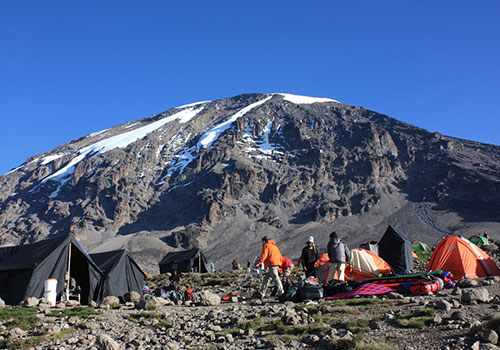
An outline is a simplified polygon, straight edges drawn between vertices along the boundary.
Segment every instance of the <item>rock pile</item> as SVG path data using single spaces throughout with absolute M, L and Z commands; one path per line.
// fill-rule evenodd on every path
M 119 299 L 107 298 L 94 308 L 58 305 L 60 309 L 52 308 L 43 301 L 31 298 L 22 304 L 36 311 L 33 327 L 13 326 L 13 319 L 5 318 L 2 310 L 17 311 L 21 307 L 0 309 L 0 348 L 18 346 L 29 339 L 33 349 L 180 349 L 311 349 L 354 348 L 356 344 L 384 346 L 396 349 L 496 349 L 500 329 L 500 297 L 497 277 L 462 282 L 454 289 L 440 291 L 433 295 L 411 296 L 392 293 L 384 297 L 295 303 L 278 303 L 273 296 L 262 301 L 250 297 L 259 283 L 249 277 L 245 270 L 231 273 L 204 275 L 192 274 L 184 277 L 181 283 L 195 289 L 195 302 L 175 302 L 148 294 L 142 296 L 130 294 L 121 305 Z M 156 278 L 153 284 L 162 286 L 163 278 Z M 220 298 L 230 292 L 234 296 L 224 301 Z

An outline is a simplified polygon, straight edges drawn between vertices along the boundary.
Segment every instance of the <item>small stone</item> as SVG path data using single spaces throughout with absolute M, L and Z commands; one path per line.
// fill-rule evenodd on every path
M 402 294 L 394 292 L 390 292 L 387 294 L 387 298 L 390 299 L 404 299 L 404 296 Z
M 120 350 L 120 345 L 108 335 L 104 334 L 97 337 L 97 343 L 98 345 L 100 350 Z
M 451 311 L 453 305 L 451 303 L 444 299 L 440 299 L 435 302 L 434 305 L 435 308 L 440 310 L 444 310 L 447 312 Z
M 231 333 L 230 333 L 226 335 L 226 341 L 230 343 L 232 343 L 234 341 L 233 337 Z
M 27 332 L 17 327 L 16 327 L 14 328 L 13 328 L 8 332 L 9 338 L 18 338 L 23 337 L 27 335 Z
M 0 298 L 0 308 L 4 308 L 5 307 L 5 303 L 3 299 Z

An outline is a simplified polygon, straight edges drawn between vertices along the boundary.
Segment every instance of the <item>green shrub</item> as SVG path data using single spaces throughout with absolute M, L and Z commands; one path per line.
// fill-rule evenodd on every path
M 405 328 L 422 328 L 429 325 L 433 323 L 434 310 L 429 308 L 421 308 L 412 311 L 403 315 L 399 318 L 395 320 L 396 324 L 400 327 Z
M 22 329 L 26 331 L 29 331 L 40 323 L 40 319 L 35 315 L 39 312 L 37 308 L 4 307 L 0 309 L 0 321 L 3 321 L 3 325 L 9 330 L 17 327 Z
M 94 308 L 90 307 L 84 307 L 80 306 L 80 307 L 61 309 L 52 310 L 48 315 L 48 316 L 55 317 L 65 317 L 76 316 L 80 318 L 85 319 L 92 318 L 101 313 L 97 312 Z

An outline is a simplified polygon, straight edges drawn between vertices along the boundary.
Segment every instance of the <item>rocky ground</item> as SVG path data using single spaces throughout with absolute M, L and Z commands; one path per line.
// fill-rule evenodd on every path
M 195 302 L 175 302 L 147 294 L 141 298 L 133 293 L 127 296 L 127 302 L 120 303 L 116 297 L 107 298 L 102 304 L 89 307 L 51 307 L 39 300 L 26 300 L 24 307 L 4 307 L 0 309 L 0 348 L 21 349 L 177 349 L 496 349 L 500 327 L 500 296 L 499 277 L 493 277 L 477 280 L 462 280 L 455 289 L 445 289 L 431 295 L 420 296 L 392 293 L 384 297 L 360 298 L 332 301 L 279 302 L 272 296 L 262 300 L 251 298 L 261 282 L 250 277 L 246 269 L 222 273 L 183 275 L 180 289 L 194 288 Z M 147 284 L 153 289 L 168 284 L 165 274 L 148 278 Z M 297 269 L 291 279 L 297 280 L 301 274 Z M 227 300 L 220 299 L 230 293 L 234 295 Z

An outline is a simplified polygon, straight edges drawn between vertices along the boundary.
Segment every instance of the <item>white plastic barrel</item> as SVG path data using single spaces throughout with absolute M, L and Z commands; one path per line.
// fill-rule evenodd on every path
M 57 283 L 58 283 L 57 279 L 54 279 L 50 278 L 45 280 L 45 286 L 44 284 L 45 290 L 44 297 L 51 305 L 55 306 L 56 302 L 57 294 Z

